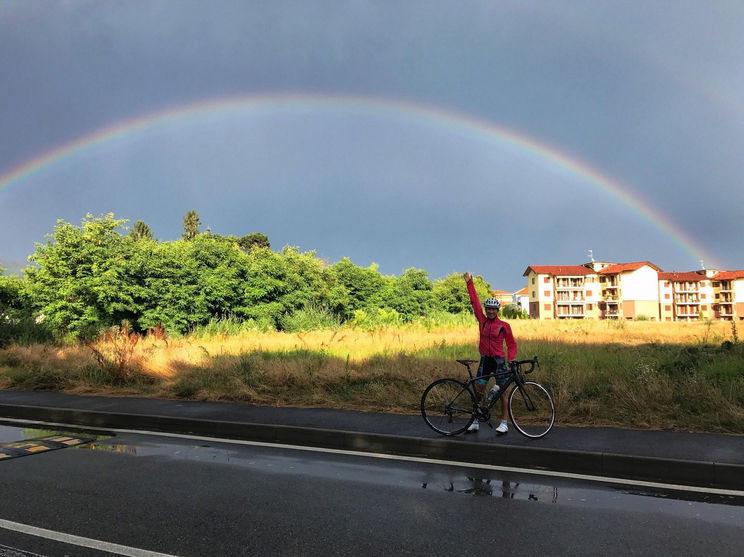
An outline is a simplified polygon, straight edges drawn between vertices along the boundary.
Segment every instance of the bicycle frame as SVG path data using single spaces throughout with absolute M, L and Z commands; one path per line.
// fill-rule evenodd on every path
M 470 365 L 479 361 L 475 360 L 457 360 L 457 362 L 462 364 L 467 368 L 469 379 L 465 381 L 466 388 L 472 392 L 477 402 L 477 412 L 487 419 L 490 419 L 490 411 L 495 405 L 498 399 L 505 395 L 508 389 L 514 384 L 516 388 L 521 388 L 525 381 L 523 375 L 531 373 L 538 364 L 537 357 L 531 360 L 513 361 L 509 363 L 510 369 L 505 371 L 488 374 L 477 377 L 473 375 Z M 508 377 L 507 382 L 500 386 L 500 393 L 487 401 L 487 405 L 483 405 L 485 393 L 480 393 L 474 386 L 476 382 L 486 380 L 487 383 L 492 377 L 495 380 L 504 378 Z M 524 394 L 527 407 L 530 411 L 534 410 L 534 404 L 526 391 L 522 391 Z M 521 365 L 530 364 L 530 369 L 522 373 Z

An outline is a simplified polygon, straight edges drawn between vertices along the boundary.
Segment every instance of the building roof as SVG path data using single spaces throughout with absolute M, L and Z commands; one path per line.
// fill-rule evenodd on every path
M 660 280 L 665 280 L 677 282 L 682 281 L 688 281 L 695 282 L 699 281 L 708 280 L 708 277 L 703 274 L 693 271 L 688 272 L 660 272 L 658 276 Z
M 580 265 L 545 266 L 531 265 L 524 271 L 523 276 L 527 276 L 531 271 L 537 274 L 560 276 L 584 276 L 596 273 L 592 270 Z
M 492 290 L 492 294 L 496 296 L 504 296 L 506 295 L 511 296 L 511 293 L 506 291 L 498 290 Z
M 744 270 L 735 270 L 733 271 L 722 271 L 718 273 L 711 278 L 714 280 L 723 280 L 740 279 L 744 279 Z
M 640 262 L 626 263 L 621 264 L 611 265 L 602 269 L 597 272 L 599 274 L 613 274 L 634 271 L 644 266 L 648 266 L 654 269 L 658 272 L 662 272 L 662 269 L 647 261 Z
M 514 295 L 527 295 L 529 291 L 527 286 L 516 292 L 514 292 Z

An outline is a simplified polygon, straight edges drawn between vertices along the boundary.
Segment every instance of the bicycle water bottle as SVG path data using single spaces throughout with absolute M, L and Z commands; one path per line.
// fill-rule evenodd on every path
M 500 390 L 500 386 L 496 383 L 489 391 L 487 395 L 487 399 L 490 400 L 497 396 L 497 395 Z

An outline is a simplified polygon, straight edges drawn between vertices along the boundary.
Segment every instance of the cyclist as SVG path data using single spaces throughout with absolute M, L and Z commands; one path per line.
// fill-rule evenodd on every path
M 476 377 L 506 371 L 504 345 L 507 347 L 506 360 L 511 361 L 517 356 L 517 345 L 512 333 L 510 325 L 506 322 L 499 319 L 498 314 L 500 307 L 500 302 L 494 298 L 489 298 L 484 303 L 485 315 L 474 287 L 471 273 L 466 272 L 463 276 L 466 283 L 472 307 L 480 329 L 479 350 L 481 357 Z M 508 430 L 508 413 L 506 392 L 502 392 L 500 397 L 501 403 L 501 422 L 494 430 L 499 434 L 506 434 Z M 488 380 L 479 379 L 475 384 L 478 392 L 482 395 Z M 467 431 L 479 431 L 479 423 L 476 419 Z M 497 378 L 497 384 L 502 385 L 508 381 L 507 377 Z

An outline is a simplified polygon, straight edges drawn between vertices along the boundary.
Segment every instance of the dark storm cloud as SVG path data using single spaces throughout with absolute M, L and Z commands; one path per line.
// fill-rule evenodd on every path
M 518 130 L 595 166 L 633 189 L 729 267 L 743 268 L 741 209 L 744 201 L 740 180 L 744 167 L 738 148 L 744 138 L 744 72 L 739 71 L 744 44 L 740 31 L 742 11 L 737 3 L 646 2 L 629 10 L 626 2 L 328 2 L 126 2 L 73 0 L 66 2 L 4 2 L 0 7 L 0 69 L 5 77 L 0 88 L 0 118 L 4 148 L 0 154 L 0 174 L 27 159 L 92 130 L 154 110 L 204 98 L 288 91 L 361 94 L 429 104 Z M 244 145 L 259 158 L 250 199 L 238 188 L 224 191 L 232 206 L 264 204 L 252 217 L 258 227 L 272 227 L 283 214 L 269 186 L 298 201 L 293 219 L 283 219 L 273 234 L 284 242 L 327 253 L 332 260 L 346 254 L 362 265 L 374 260 L 396 274 L 410 263 L 438 275 L 467 266 L 497 268 L 482 260 L 490 248 L 508 263 L 503 280 L 516 287 L 525 264 L 578 263 L 588 247 L 631 260 L 646 259 L 681 270 L 697 264 L 679 246 L 620 203 L 590 185 L 558 181 L 544 163 L 533 159 L 509 165 L 503 146 L 427 137 L 424 128 L 396 129 L 394 140 L 368 122 L 367 156 L 348 152 L 351 141 L 326 140 L 338 150 L 287 153 L 291 140 L 262 152 L 259 142 Z M 180 158 L 200 156 L 194 145 L 173 150 L 169 169 L 166 145 L 149 143 L 151 160 L 106 150 L 106 162 L 84 171 L 70 167 L 0 192 L 0 259 L 22 259 L 41 230 L 50 231 L 53 223 L 44 205 L 76 223 L 86 211 L 117 205 L 173 237 L 183 211 L 193 208 L 226 224 L 225 209 L 203 190 L 209 179 L 227 183 L 244 178 L 239 154 L 223 160 L 218 171 Z M 158 211 L 113 192 L 139 179 L 184 202 Z M 313 217 L 331 206 L 337 215 L 354 214 L 359 206 L 371 206 L 387 219 L 350 219 L 346 235 Z M 470 240 L 480 218 L 506 223 L 511 229 L 476 245 Z M 204 157 L 227 157 L 228 133 L 198 143 Z M 644 230 L 654 240 L 639 253 L 627 230 Z M 40 223 L 21 237 L 6 232 L 21 229 L 36 218 Z M 353 171 L 335 164 L 333 157 L 353 159 Z M 385 147 L 409 156 L 382 158 Z M 420 148 L 430 149 L 438 164 L 428 163 Z M 330 126 L 316 130 L 316 138 L 337 132 Z M 133 161 L 152 169 L 129 168 Z M 581 231 L 597 226 L 590 238 Z

